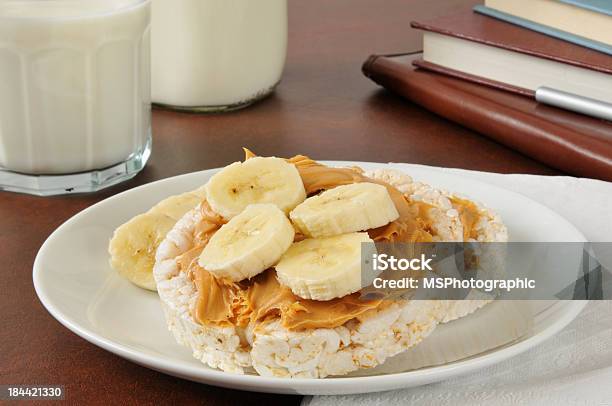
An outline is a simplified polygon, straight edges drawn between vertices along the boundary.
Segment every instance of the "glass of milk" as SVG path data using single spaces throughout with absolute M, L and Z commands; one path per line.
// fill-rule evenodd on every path
M 285 63 L 287 47 L 287 0 L 152 0 L 152 99 L 154 103 L 176 109 L 197 112 L 212 112 L 229 111 L 247 106 L 271 93 L 280 80 Z
M 0 189 L 42 195 L 95 191 L 132 177 L 143 168 L 150 154 L 151 143 L 150 80 L 150 0 L 0 0 Z

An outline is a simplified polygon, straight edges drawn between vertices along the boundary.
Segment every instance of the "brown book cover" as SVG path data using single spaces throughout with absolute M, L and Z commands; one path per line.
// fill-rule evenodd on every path
M 452 69 L 433 63 L 425 61 L 420 58 L 414 60 L 413 64 L 418 67 L 438 73 L 451 76 L 470 81 L 483 85 L 489 86 L 523 95 L 529 97 L 535 97 L 535 92 L 529 89 L 524 88 L 506 83 L 493 80 Z
M 612 74 L 612 57 L 602 53 L 542 34 L 492 18 L 475 13 L 470 9 L 451 15 L 424 22 L 412 22 L 411 27 L 418 29 L 455 37 L 513 51 L 548 59 L 602 72 Z
M 421 54 L 387 56 L 374 54 L 363 65 L 364 74 L 380 85 L 437 114 L 474 130 L 526 155 L 572 175 L 612 181 L 612 123 L 537 103 L 534 99 L 513 93 L 420 69 L 414 66 L 413 62 L 420 58 Z

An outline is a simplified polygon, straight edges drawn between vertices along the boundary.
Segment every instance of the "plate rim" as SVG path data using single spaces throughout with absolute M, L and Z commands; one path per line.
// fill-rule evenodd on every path
M 40 248 L 34 261 L 32 278 L 36 294 L 47 311 L 61 324 L 80 337 L 95 345 L 132 362 L 171 375 L 196 382 L 240 390 L 247 390 L 261 392 L 307 395 L 326 394 L 348 394 L 365 393 L 411 387 L 436 382 L 475 371 L 508 359 L 520 354 L 540 344 L 559 332 L 578 316 L 589 301 L 562 301 L 555 303 L 553 307 L 562 305 L 566 307 L 563 312 L 553 324 L 537 334 L 488 353 L 449 363 L 406 372 L 368 376 L 325 378 L 327 379 L 266 377 L 257 375 L 243 375 L 226 372 L 207 367 L 184 365 L 165 358 L 146 354 L 106 337 L 82 325 L 56 307 L 46 291 L 41 280 L 42 262 L 51 241 L 74 222 L 112 199 L 118 199 L 126 195 L 135 193 L 159 183 L 170 182 L 179 178 L 213 173 L 223 168 L 213 168 L 173 176 L 144 184 L 109 197 L 84 209 L 65 221 L 50 234 Z M 587 241 L 582 232 L 560 214 L 540 203 L 522 194 L 470 177 L 469 181 L 519 196 L 553 214 L 563 222 L 572 227 L 579 236 Z M 357 161 L 320 161 L 332 165 L 375 165 L 384 166 L 404 163 L 388 163 Z M 420 171 L 431 171 L 444 176 L 462 178 L 459 175 L 441 171 L 434 167 L 419 166 Z

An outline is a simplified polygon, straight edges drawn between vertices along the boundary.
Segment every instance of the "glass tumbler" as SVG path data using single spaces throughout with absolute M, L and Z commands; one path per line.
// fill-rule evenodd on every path
M 231 111 L 245 107 L 272 93 L 281 78 L 286 60 L 288 29 L 288 15 L 287 0 L 152 0 L 152 94 L 154 103 L 172 109 L 202 113 Z
M 150 0 L 0 0 L 0 189 L 39 195 L 50 195 L 95 191 L 131 178 L 143 168 L 149 158 L 151 145 L 150 56 Z

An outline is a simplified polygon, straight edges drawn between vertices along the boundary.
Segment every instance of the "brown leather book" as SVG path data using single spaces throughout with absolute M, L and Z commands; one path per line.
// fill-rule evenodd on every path
M 483 85 L 494 87 L 499 89 L 516 93 L 528 97 L 535 97 L 535 91 L 521 87 L 475 75 L 445 67 L 440 65 L 425 61 L 421 57 L 413 61 L 414 65 L 419 68 L 469 81 Z
M 380 85 L 437 114 L 474 130 L 526 155 L 572 175 L 612 181 L 612 123 L 537 103 L 534 99 L 513 93 L 420 69 L 413 65 L 414 61 L 421 58 L 421 54 L 406 55 L 373 55 L 363 65 L 364 74 Z
M 423 59 L 415 61 L 418 66 L 427 69 L 530 96 L 539 86 L 546 86 L 587 97 L 612 102 L 612 56 L 583 47 L 473 12 L 467 9 L 458 13 L 424 22 L 412 22 L 412 27 L 424 31 Z
M 422 22 L 412 22 L 411 27 L 418 29 L 456 37 L 480 43 L 569 64 L 584 68 L 596 70 L 607 73 L 612 73 L 612 58 L 608 55 L 551 37 L 485 16 L 475 13 L 470 8 L 458 13 Z

